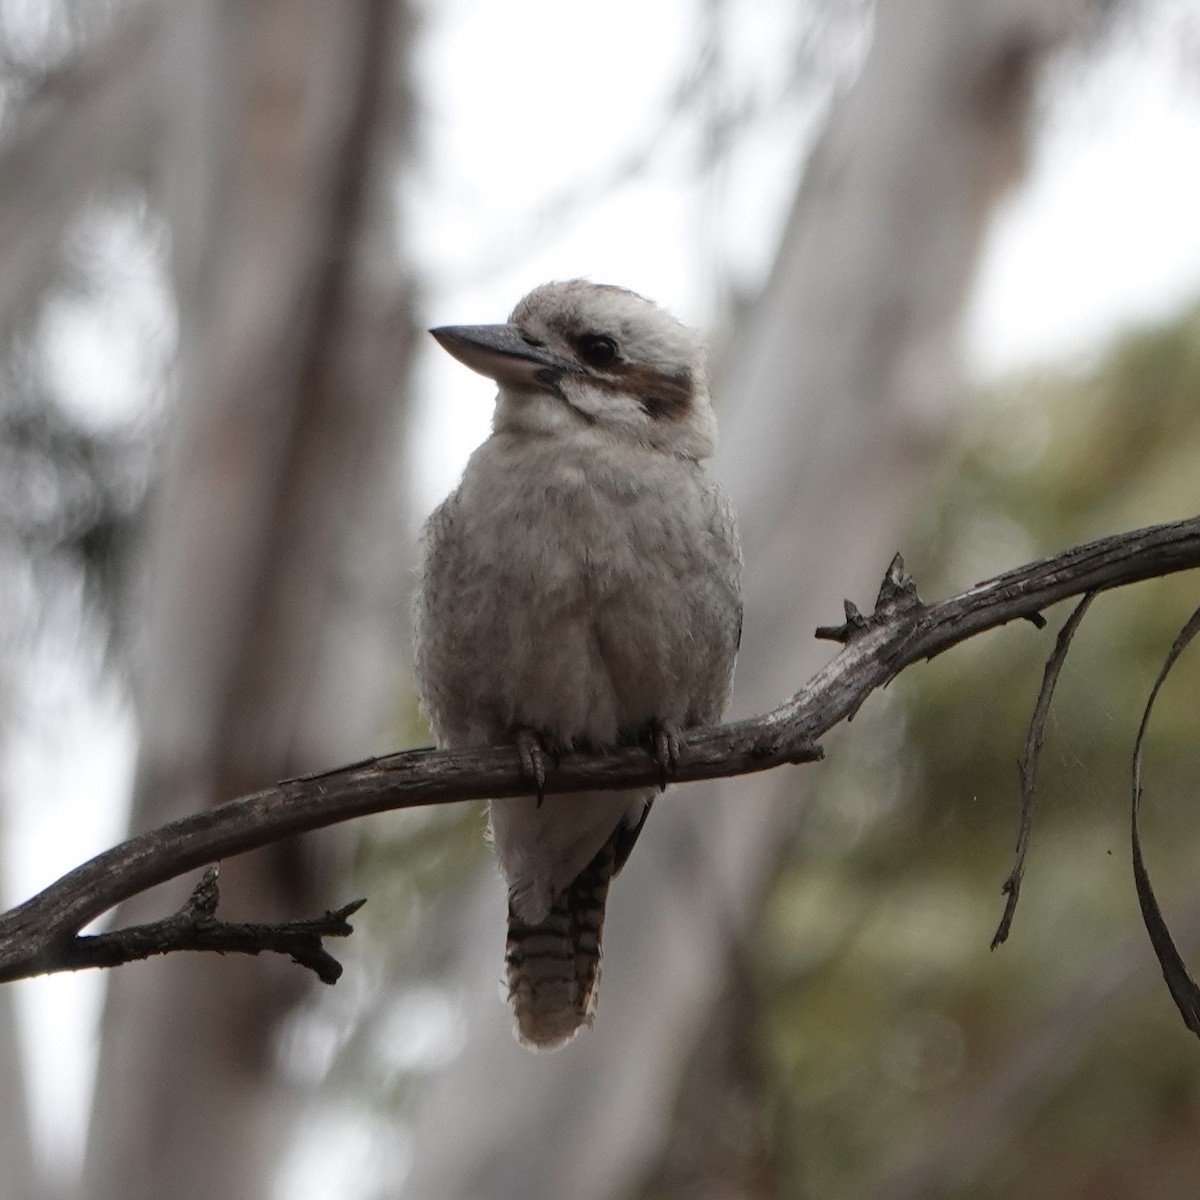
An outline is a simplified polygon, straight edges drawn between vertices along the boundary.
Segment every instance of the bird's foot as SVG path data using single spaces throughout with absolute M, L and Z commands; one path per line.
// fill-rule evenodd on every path
M 534 783 L 536 790 L 537 805 L 539 809 L 544 801 L 547 759 L 554 756 L 548 751 L 545 739 L 534 730 L 527 728 L 520 728 L 514 733 L 521 769 L 524 775 Z
M 680 750 L 677 730 L 672 724 L 657 719 L 651 722 L 650 732 L 651 738 L 651 753 L 659 768 L 659 784 L 660 792 L 664 791 L 677 770 Z

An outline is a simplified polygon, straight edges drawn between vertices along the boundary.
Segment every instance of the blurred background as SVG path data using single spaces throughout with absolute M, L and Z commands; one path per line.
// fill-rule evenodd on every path
M 844 596 L 867 608 L 896 549 L 929 599 L 1077 541 L 1200 510 L 1200 16 L 1187 0 L 617 0 L 598 8 L 531 0 L 0 0 L 0 893 L 12 905 L 121 837 L 286 776 L 428 741 L 412 695 L 407 614 L 416 531 L 489 428 L 490 385 L 430 349 L 427 325 L 497 321 L 537 282 L 580 275 L 639 289 L 706 331 L 723 438 L 715 470 L 739 507 L 746 553 L 746 627 L 732 716 L 764 712 L 831 655 L 811 630 L 839 619 Z M 0 1199 L 644 1200 L 1193 1197 L 1200 1185 L 1200 1050 L 1179 1021 L 1142 932 L 1128 866 L 1128 764 L 1140 709 L 1170 641 L 1196 602 L 1196 578 L 1182 575 L 1098 600 L 1077 638 L 1049 724 L 1035 842 L 1010 943 L 989 952 L 1017 827 L 1017 760 L 1055 628 L 1005 627 L 909 673 L 828 739 L 824 764 L 684 790 L 662 802 L 612 896 L 597 1026 L 561 1052 L 533 1057 L 515 1045 L 499 995 L 505 906 L 475 804 L 393 814 L 224 863 L 223 915 L 267 920 L 309 914 L 367 894 L 339 985 L 322 989 L 291 963 L 189 956 L 0 989 Z M 1184 955 L 1200 962 L 1200 895 L 1194 874 L 1197 668 L 1185 660 L 1164 692 L 1148 748 L 1145 854 Z M 188 880 L 128 904 L 118 921 L 164 915 L 187 893 Z

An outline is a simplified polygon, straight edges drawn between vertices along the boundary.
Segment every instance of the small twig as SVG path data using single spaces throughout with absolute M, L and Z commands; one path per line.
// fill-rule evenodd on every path
M 217 866 L 209 867 L 181 909 L 169 918 L 94 935 L 78 935 L 62 946 L 46 969 L 54 971 L 70 971 L 98 967 L 112 967 L 180 950 L 254 954 L 269 952 L 287 954 L 295 962 L 310 969 L 326 984 L 335 984 L 342 972 L 342 966 L 323 946 L 324 937 L 348 937 L 354 930 L 347 919 L 366 903 L 362 898 L 316 918 L 276 924 L 223 922 L 214 917 L 219 899 Z
M 1074 634 L 1096 594 L 1090 591 L 1083 597 L 1059 632 L 1054 649 L 1047 661 L 1041 687 L 1031 722 L 1020 767 L 1021 809 L 1014 864 L 1002 887 L 1006 900 L 1003 914 L 991 944 L 993 951 L 1007 939 L 1019 897 L 1031 833 L 1036 801 L 1037 775 L 1046 724 L 1053 695 Z
M 848 599 L 843 601 L 845 620 L 840 626 L 820 626 L 813 632 L 816 639 L 833 641 L 847 645 L 874 628 L 878 628 L 925 609 L 926 605 L 921 601 L 914 582 L 906 569 L 902 555 L 897 553 L 889 564 L 878 593 L 874 611 L 870 617 L 864 617 L 855 604 Z
M 1183 961 L 1162 916 L 1143 861 L 1138 828 L 1138 818 L 1143 789 L 1142 785 L 1144 741 L 1154 703 L 1161 687 L 1181 653 L 1200 630 L 1200 607 L 1192 615 L 1173 643 L 1147 700 L 1135 743 L 1132 768 L 1131 837 L 1134 879 L 1143 919 L 1168 988 L 1188 1028 L 1200 1038 L 1200 991 Z

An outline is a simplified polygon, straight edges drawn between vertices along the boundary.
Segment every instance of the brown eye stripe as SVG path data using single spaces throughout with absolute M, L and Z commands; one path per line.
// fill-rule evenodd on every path
M 692 374 L 686 369 L 671 375 L 665 375 L 643 366 L 630 366 L 622 372 L 622 382 L 624 389 L 638 396 L 647 414 L 655 420 L 676 420 L 682 418 L 691 406 L 694 386 Z
M 693 393 L 693 376 L 686 368 L 675 374 L 665 375 L 643 365 L 616 364 L 604 375 L 590 374 L 589 378 L 594 385 L 615 393 L 631 394 L 637 398 L 646 414 L 656 420 L 680 420 L 690 409 Z

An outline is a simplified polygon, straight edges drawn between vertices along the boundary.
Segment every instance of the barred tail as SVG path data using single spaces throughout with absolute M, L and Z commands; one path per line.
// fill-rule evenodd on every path
M 509 906 L 509 927 L 506 951 L 507 979 L 519 1040 L 536 1049 L 552 1049 L 567 1043 L 582 1026 L 590 1025 L 595 1006 L 601 959 L 601 939 L 608 889 L 613 873 L 617 838 L 615 834 L 556 900 L 545 920 L 535 924 L 524 923 Z

